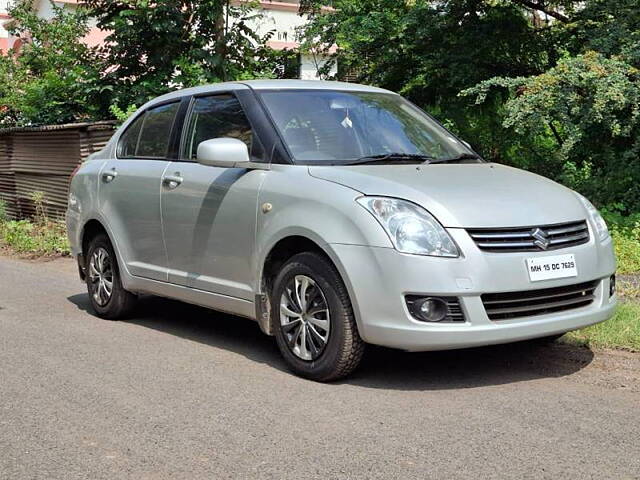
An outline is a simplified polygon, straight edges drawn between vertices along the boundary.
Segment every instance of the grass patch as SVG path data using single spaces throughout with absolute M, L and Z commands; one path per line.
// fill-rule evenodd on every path
M 63 221 L 51 220 L 47 217 L 44 208 L 43 197 L 39 194 L 34 194 L 34 200 L 36 204 L 36 217 L 32 220 L 7 220 L 3 203 L 0 200 L 0 245 L 16 253 L 34 256 L 70 255 L 70 248 L 66 232 L 66 226 Z
M 608 321 L 569 333 L 562 337 L 562 342 L 577 345 L 598 348 L 602 348 L 621 349 L 640 352 L 640 303 L 636 302 L 625 302 L 621 303 L 615 316 Z
M 608 223 L 613 241 L 618 264 L 617 272 L 620 274 L 630 274 L 640 272 L 640 213 L 624 216 L 605 210 L 602 211 Z
M 66 233 L 66 227 L 63 221 L 49 221 L 45 223 L 37 223 L 26 220 L 8 221 L 0 222 L 0 244 L 19 254 L 30 254 L 38 256 L 66 255 L 70 255 L 70 249 Z
M 619 297 L 623 299 L 640 299 L 640 283 L 635 283 L 628 281 L 626 281 L 621 278 L 618 279 L 616 286 L 616 290 Z
M 627 274 L 640 272 L 640 228 L 637 228 L 632 231 L 623 233 L 621 232 L 613 231 L 612 234 L 618 265 L 617 272 L 621 274 Z

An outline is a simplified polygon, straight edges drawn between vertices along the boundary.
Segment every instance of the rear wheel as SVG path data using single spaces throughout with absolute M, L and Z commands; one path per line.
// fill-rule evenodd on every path
M 135 304 L 137 297 L 123 288 L 121 280 L 116 256 L 110 241 L 105 234 L 97 234 L 90 242 L 87 250 L 86 265 L 86 279 L 89 297 L 92 306 L 97 315 L 102 318 L 114 320 L 123 318 L 130 314 Z
M 346 376 L 358 366 L 364 352 L 364 343 L 358 333 L 350 301 L 345 287 L 335 268 L 321 255 L 309 252 L 296 255 L 287 261 L 276 278 L 272 294 L 272 302 L 277 344 L 288 366 L 298 375 L 318 381 L 330 381 Z

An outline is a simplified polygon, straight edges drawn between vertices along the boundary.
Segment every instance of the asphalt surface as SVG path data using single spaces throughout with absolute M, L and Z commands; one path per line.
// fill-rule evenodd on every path
M 36 262 L 0 257 L 0 479 L 179 479 L 269 478 L 278 479 L 345 478 L 440 479 L 463 478 L 640 478 L 640 356 L 632 354 L 594 352 L 562 346 L 510 345 L 454 352 L 412 354 L 371 347 L 360 370 L 344 382 L 320 385 L 288 374 L 272 339 L 261 335 L 255 323 L 173 301 L 149 297 L 142 298 L 135 319 L 117 322 L 100 320 L 88 312 L 88 299 L 71 260 Z

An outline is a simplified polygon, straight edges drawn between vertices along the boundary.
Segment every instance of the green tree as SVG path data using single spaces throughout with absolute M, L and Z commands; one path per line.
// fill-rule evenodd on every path
M 63 8 L 51 2 L 54 15 L 50 20 L 39 18 L 33 9 L 33 0 L 19 0 L 9 13 L 13 19 L 8 30 L 24 43 L 19 52 L 11 51 L 8 56 L 0 57 L 0 127 L 53 124 L 117 117 L 121 120 L 132 107 L 170 90 L 224 80 L 287 76 L 290 72 L 277 67 L 291 63 L 293 52 L 276 52 L 265 45 L 271 34 L 259 36 L 249 28 L 249 21 L 260 14 L 251 3 L 233 6 L 226 0 L 187 1 L 179 0 L 152 2 L 145 0 L 90 0 L 75 8 Z M 95 18 L 99 27 L 109 32 L 106 43 L 101 48 L 89 48 L 82 40 L 89 30 L 88 25 L 89 18 Z
M 613 56 L 620 56 L 633 65 L 640 68 L 640 9 L 637 0 L 588 0 L 574 14 L 570 23 L 563 26 L 558 40 L 560 45 L 573 55 L 584 53 L 588 51 L 596 51 L 608 57 Z
M 606 210 L 628 215 L 640 212 L 640 41 L 640 11 L 635 0 L 588 0 L 571 11 L 570 21 L 557 23 L 549 34 L 553 37 L 561 57 L 557 63 L 539 74 L 523 77 L 493 77 L 464 92 L 462 98 L 475 98 L 475 103 L 484 109 L 500 97 L 500 108 L 497 112 L 504 128 L 504 134 L 517 140 L 514 145 L 526 145 L 527 149 L 514 149 L 504 155 L 508 162 L 542 173 L 584 193 Z
M 261 37 L 249 28 L 248 22 L 260 14 L 249 4 L 235 5 L 226 0 L 165 0 L 161 2 L 152 2 L 148 0 L 87 0 L 86 3 L 100 28 L 110 32 L 101 53 L 108 68 L 105 80 L 118 91 L 117 102 L 123 108 L 131 104 L 142 104 L 148 99 L 172 89 L 220 81 L 253 77 L 272 76 L 278 59 L 265 44 L 271 34 Z
M 338 62 L 339 74 L 354 73 L 361 81 L 398 91 L 430 112 L 467 140 L 488 159 L 527 168 L 556 179 L 585 193 L 599 203 L 627 215 L 640 210 L 640 172 L 638 138 L 638 69 L 640 65 L 640 11 L 636 0 L 441 0 L 334 0 L 332 11 L 321 10 L 322 0 L 303 0 L 303 8 L 311 14 L 312 21 L 305 32 L 305 48 L 325 49 L 338 45 L 333 60 Z
M 86 12 L 82 9 L 67 10 L 52 4 L 54 15 L 51 20 L 40 19 L 32 9 L 32 1 L 19 1 L 9 11 L 12 20 L 8 27 L 9 32 L 21 40 L 22 46 L 19 52 L 10 50 L 7 56 L 0 56 L 0 123 L 1 127 L 61 123 L 101 118 L 106 114 L 109 103 L 107 88 L 100 83 L 100 71 L 93 51 L 79 40 L 88 32 Z
M 513 148 L 512 141 L 500 134 L 500 122 L 496 112 L 502 103 L 498 93 L 480 107 L 472 107 L 468 100 L 457 96 L 459 92 L 493 76 L 523 76 L 541 73 L 558 58 L 552 36 L 545 34 L 550 28 L 532 22 L 533 14 L 515 1 L 448 0 L 439 2 L 421 0 L 408 1 L 382 0 L 335 0 L 333 12 L 322 12 L 307 4 L 312 20 L 305 32 L 305 48 L 328 48 L 336 44 L 338 48 L 333 58 L 338 64 L 340 73 L 355 73 L 359 81 L 395 90 L 428 110 L 464 137 L 468 138 L 490 158 L 494 158 Z
M 494 78 L 483 82 L 462 94 L 474 96 L 478 104 L 482 103 L 492 88 L 506 89 L 509 93 L 505 104 L 503 125 L 509 133 L 530 138 L 537 149 L 538 158 L 544 158 L 544 162 L 532 162 L 525 158 L 520 158 L 519 165 L 555 178 L 582 192 L 602 205 L 616 208 L 627 214 L 640 211 L 640 70 L 619 58 L 608 58 L 595 52 L 588 52 L 583 55 L 562 59 L 557 65 L 541 75 L 516 78 Z

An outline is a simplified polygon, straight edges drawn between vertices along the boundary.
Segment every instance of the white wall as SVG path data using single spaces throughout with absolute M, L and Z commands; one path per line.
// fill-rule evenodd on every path
M 317 80 L 322 78 L 318 75 L 318 71 L 326 62 L 326 56 L 318 55 L 302 54 L 301 56 L 300 75 L 300 79 L 307 80 Z M 334 64 L 328 76 L 334 76 L 337 72 L 336 66 Z
M 280 49 L 284 48 L 297 49 L 300 41 L 298 28 L 304 25 L 308 20 L 306 16 L 301 16 L 295 11 L 270 9 L 266 8 L 261 10 L 262 16 L 248 23 L 248 26 L 256 31 L 260 36 L 264 36 L 270 32 L 274 31 L 269 42 L 273 48 Z M 300 78 L 310 80 L 319 79 L 318 70 L 324 63 L 324 57 L 315 55 L 308 55 L 306 54 L 301 56 Z M 336 74 L 335 66 L 330 75 Z
M 52 6 L 49 0 L 40 0 L 35 2 L 37 14 L 40 17 L 48 20 L 54 18 L 54 11 Z M 54 4 L 58 7 L 71 8 L 76 8 L 75 4 L 63 2 L 58 2 L 54 0 Z
M 0 14 L 5 14 L 7 13 L 7 9 L 9 2 L 9 0 L 0 0 Z M 8 33 L 1 23 L 7 20 L 0 19 L 0 38 L 6 38 L 8 37 Z
M 296 28 L 306 23 L 306 18 L 299 16 L 296 12 L 265 9 L 261 11 L 262 17 L 249 22 L 249 26 L 257 32 L 261 36 L 265 35 L 275 29 L 275 33 L 271 38 L 272 41 L 297 42 L 298 38 L 296 32 Z

